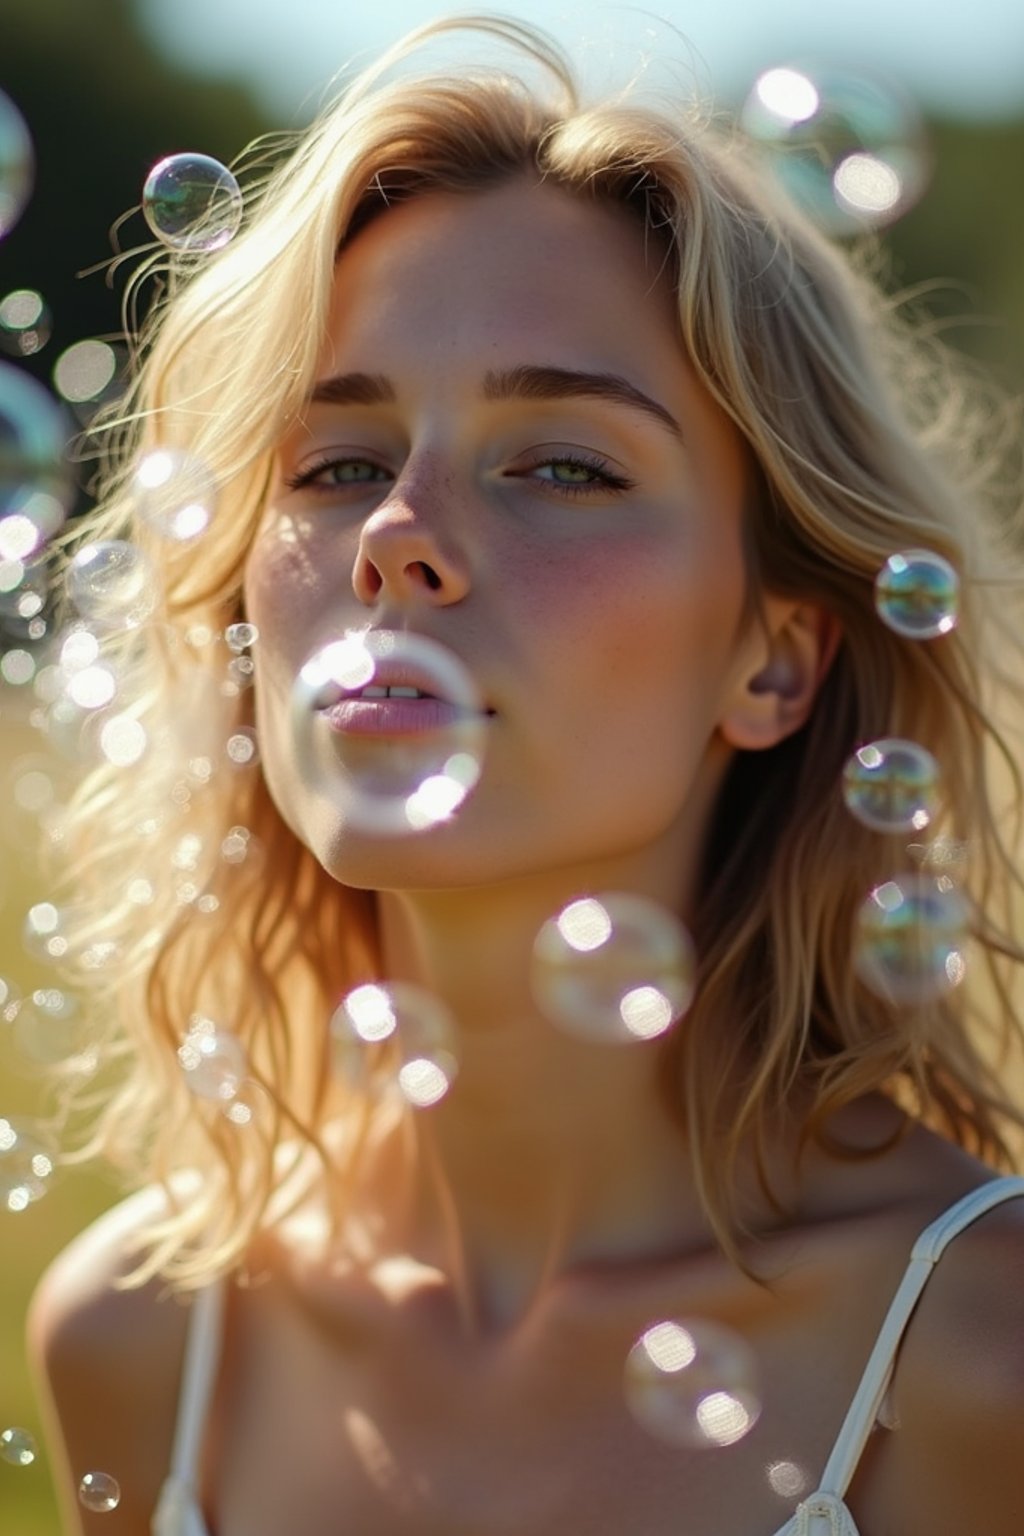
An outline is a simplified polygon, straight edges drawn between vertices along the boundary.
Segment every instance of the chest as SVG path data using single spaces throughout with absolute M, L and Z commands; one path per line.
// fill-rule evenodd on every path
M 501 1351 L 457 1350 L 430 1331 L 397 1319 L 388 1330 L 344 1339 L 325 1334 L 307 1319 L 258 1302 L 239 1318 L 232 1332 L 211 1429 L 207 1486 L 212 1536 L 256 1536 L 293 1529 L 312 1536 L 629 1536 L 774 1536 L 817 1482 L 863 1363 L 856 1346 L 817 1363 L 784 1326 L 765 1332 L 756 1350 L 762 1415 L 739 1443 L 698 1449 L 667 1444 L 639 1425 L 625 1402 L 623 1368 L 631 1339 L 567 1328 Z

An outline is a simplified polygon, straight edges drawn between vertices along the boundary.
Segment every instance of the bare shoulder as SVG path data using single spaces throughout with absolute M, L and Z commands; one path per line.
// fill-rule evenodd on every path
M 887 1504 L 895 1513 L 893 1528 L 905 1536 L 953 1536 L 971 1530 L 984 1530 L 987 1536 L 1016 1536 L 1024 1527 L 1024 1197 L 995 1206 L 952 1240 L 934 1270 L 906 1334 L 894 1380 L 893 1401 L 900 1425 L 892 1437 Z
M 127 1291 L 118 1285 L 138 1260 L 132 1244 L 141 1229 L 161 1213 L 164 1198 L 159 1190 L 146 1190 L 115 1207 L 74 1240 L 52 1263 L 38 1283 L 30 1305 L 27 1327 L 28 1348 L 47 1427 L 50 1453 L 67 1534 L 107 1530 L 111 1516 L 91 1515 L 77 1502 L 76 1489 L 86 1471 L 103 1471 L 115 1477 L 121 1487 L 120 1529 L 147 1531 L 161 1483 L 169 1467 L 181 1363 L 190 1309 L 159 1280 Z

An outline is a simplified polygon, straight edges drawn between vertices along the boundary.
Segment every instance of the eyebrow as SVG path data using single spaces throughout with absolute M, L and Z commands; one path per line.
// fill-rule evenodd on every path
M 520 365 L 506 370 L 489 370 L 484 377 L 482 396 L 487 401 L 587 398 L 608 401 L 642 412 L 668 430 L 679 443 L 685 441 L 679 424 L 667 409 L 622 376 L 610 373 L 581 371 L 546 365 Z M 375 405 L 396 403 L 397 397 L 391 381 L 382 375 L 354 372 L 325 379 L 315 384 L 310 397 L 312 402 L 340 405 Z

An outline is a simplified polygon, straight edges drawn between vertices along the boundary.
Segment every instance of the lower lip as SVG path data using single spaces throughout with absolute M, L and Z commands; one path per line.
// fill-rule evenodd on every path
M 465 717 L 465 712 L 449 701 L 433 698 L 388 697 L 371 699 L 352 697 L 338 702 L 321 712 L 332 730 L 347 735 L 410 735 L 449 729 Z

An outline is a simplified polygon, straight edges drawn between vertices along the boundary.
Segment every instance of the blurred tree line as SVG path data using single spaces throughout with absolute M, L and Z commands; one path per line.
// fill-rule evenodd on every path
M 116 274 L 111 287 L 102 271 L 80 278 L 75 275 L 112 256 L 111 227 L 125 211 L 138 205 L 150 165 L 166 154 L 192 148 L 229 161 L 258 133 L 274 126 L 241 81 L 196 79 L 157 54 L 135 16 L 132 0 L 0 0 L 0 85 L 18 104 L 36 141 L 36 192 L 17 226 L 0 247 L 0 295 L 20 286 L 41 290 L 54 316 L 54 334 L 47 347 L 24 365 L 46 379 L 59 352 L 78 339 L 98 335 L 110 338 L 121 330 L 120 297 L 128 272 Z M 1024 388 L 1024 202 L 1019 195 L 1024 158 L 1024 115 L 1010 121 L 931 121 L 935 178 L 921 203 L 884 235 L 894 287 L 941 280 L 928 306 L 954 326 L 948 336 L 958 348 L 992 363 L 1016 391 Z M 137 211 L 119 233 L 122 249 L 150 242 L 151 235 Z

